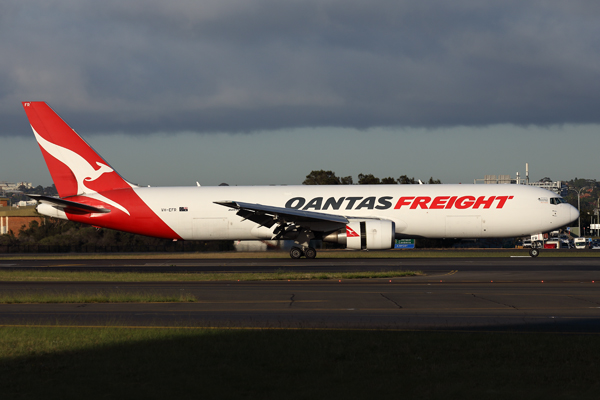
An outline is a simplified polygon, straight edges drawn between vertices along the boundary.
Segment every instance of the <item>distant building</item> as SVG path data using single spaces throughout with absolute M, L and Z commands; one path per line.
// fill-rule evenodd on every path
M 20 201 L 15 204 L 13 204 L 13 207 L 22 207 L 35 206 L 37 205 L 37 201 L 35 200 L 22 201 L 24 200 Z
M 559 195 L 564 196 L 568 193 L 568 188 L 567 184 L 563 181 L 557 181 L 553 182 L 530 182 L 528 185 L 538 187 L 552 191 Z
M 28 227 L 30 223 L 35 220 L 41 224 L 45 221 L 45 217 L 40 216 L 36 211 L 35 206 L 16 208 L 3 206 L 5 207 L 0 207 L 0 234 L 6 234 L 12 230 L 14 234 L 18 236 L 20 229 L 24 226 Z
M 561 196 L 565 196 L 568 191 L 568 187 L 565 181 L 554 181 L 531 182 L 527 183 L 527 180 L 519 177 L 513 178 L 508 175 L 485 175 L 484 179 L 475 179 L 474 183 L 495 184 L 523 184 L 531 186 L 538 187 L 549 190 Z
M 516 180 L 511 178 L 510 175 L 485 175 L 484 180 L 483 180 L 485 184 L 516 184 L 517 182 Z

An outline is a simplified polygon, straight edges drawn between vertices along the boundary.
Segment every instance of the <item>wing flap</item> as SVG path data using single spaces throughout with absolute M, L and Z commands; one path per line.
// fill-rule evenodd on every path
M 327 222 L 348 225 L 348 219 L 343 216 L 317 212 L 292 209 L 288 208 L 269 206 L 258 204 L 235 201 L 220 201 L 214 203 L 220 205 L 238 210 L 237 214 L 246 219 L 251 220 L 264 226 L 271 227 L 278 221 L 287 222 L 292 222 L 300 224 L 303 222 Z

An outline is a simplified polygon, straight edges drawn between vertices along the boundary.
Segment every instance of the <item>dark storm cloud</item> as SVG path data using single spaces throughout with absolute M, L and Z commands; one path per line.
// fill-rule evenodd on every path
M 128 133 L 162 131 L 239 131 L 314 126 L 338 126 L 342 127 L 483 125 L 499 123 L 540 124 L 599 122 L 600 70 L 600 6 L 588 1 L 398 1 L 283 1 L 279 0 L 213 1 L 7 1 L 0 6 L 0 117 L 3 121 L 2 136 L 24 131 L 20 100 L 46 100 L 77 129 L 89 132 L 123 131 Z

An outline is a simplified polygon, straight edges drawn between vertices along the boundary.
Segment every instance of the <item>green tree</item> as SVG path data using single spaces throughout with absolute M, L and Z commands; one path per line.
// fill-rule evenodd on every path
M 341 184 L 346 185 L 351 185 L 353 184 L 353 180 L 351 176 L 348 176 L 344 177 L 340 177 Z
M 11 204 L 15 204 L 21 201 L 27 201 L 32 199 L 27 196 L 27 194 L 41 194 L 51 196 L 57 196 L 57 192 L 54 183 L 53 185 L 45 188 L 40 185 L 34 188 L 26 188 L 23 184 L 19 188 L 20 192 L 14 192 L 6 193 L 6 197 L 10 198 Z
M 309 173 L 303 183 L 305 185 L 329 185 L 348 184 L 352 184 L 352 176 L 344 177 L 340 178 L 336 176 L 334 172 L 330 171 L 320 170 L 316 171 L 314 170 Z
M 7 234 L 0 235 L 0 245 L 12 245 L 17 244 L 19 243 L 17 238 L 12 230 L 9 230 Z
M 398 178 L 398 183 L 401 184 L 415 184 L 417 183 L 414 177 L 410 178 L 406 175 L 403 175 Z
M 358 184 L 381 184 L 381 180 L 373 175 L 374 174 L 359 174 L 358 177 Z

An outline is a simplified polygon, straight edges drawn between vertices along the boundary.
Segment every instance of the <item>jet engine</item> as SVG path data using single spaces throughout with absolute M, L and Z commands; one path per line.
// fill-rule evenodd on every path
M 344 245 L 348 248 L 360 250 L 381 250 L 394 248 L 395 230 L 395 225 L 393 221 L 387 220 L 372 220 L 350 220 L 349 224 L 344 228 L 323 237 L 323 241 L 337 243 Z

